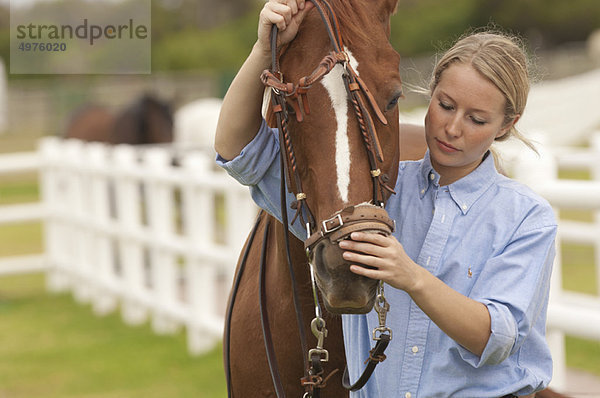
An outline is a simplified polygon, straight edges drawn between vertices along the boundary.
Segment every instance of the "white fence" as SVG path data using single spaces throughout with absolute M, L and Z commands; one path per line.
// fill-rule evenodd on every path
M 178 166 L 173 166 L 173 155 L 167 147 L 142 149 L 126 146 L 111 147 L 96 143 L 88 144 L 73 140 L 64 141 L 48 138 L 41 142 L 41 183 L 46 215 L 45 231 L 48 286 L 53 291 L 71 290 L 79 302 L 90 302 L 95 313 L 106 314 L 120 307 L 123 320 L 128 324 L 141 324 L 149 319 L 156 333 L 171 333 L 186 326 L 190 353 L 200 353 L 213 346 L 222 336 L 223 317 L 235 265 L 244 240 L 256 215 L 256 209 L 246 190 L 219 170 L 214 170 L 214 157 L 198 152 L 177 156 Z
M 589 295 L 567 291 L 562 288 L 562 261 L 559 244 L 566 242 L 591 245 L 594 249 L 594 257 L 596 284 L 597 289 L 600 294 L 600 132 L 591 137 L 589 149 L 570 149 L 541 147 L 540 158 L 528 151 L 515 158 L 512 170 L 516 178 L 526 183 L 549 201 L 556 211 L 558 218 L 561 209 L 574 209 L 591 211 L 593 215 L 591 222 L 560 220 L 557 241 L 557 255 L 554 265 L 547 325 L 548 329 L 547 337 L 551 347 L 554 361 L 554 374 L 552 386 L 558 390 L 564 390 L 566 386 L 565 334 L 600 341 L 600 295 Z M 559 168 L 563 170 L 587 170 L 592 180 L 571 180 L 557 179 Z

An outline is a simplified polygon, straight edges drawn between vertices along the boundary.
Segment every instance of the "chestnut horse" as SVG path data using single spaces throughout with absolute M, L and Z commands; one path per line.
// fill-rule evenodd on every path
M 397 102 L 402 93 L 399 72 L 399 56 L 389 44 L 390 18 L 396 8 L 397 0 L 311 0 L 316 6 L 305 18 L 294 41 L 280 51 L 279 63 L 274 55 L 272 70 L 263 72 L 262 80 L 272 91 L 272 103 L 268 119 L 271 125 L 279 127 L 282 158 L 280 167 L 290 195 L 282 185 L 282 197 L 289 197 L 293 210 L 280 211 L 283 223 L 262 211 L 240 257 L 229 302 L 224 337 L 224 358 L 229 396 L 234 397 L 345 397 L 349 394 L 342 381 L 345 357 L 339 313 L 369 313 L 378 299 L 378 282 L 352 274 L 342 257 L 337 242 L 357 230 L 388 234 L 393 228 L 382 207 L 390 193 L 385 187 L 394 186 L 401 152 L 403 159 L 420 159 L 425 151 L 424 139 L 411 139 L 400 153 Z M 288 211 L 294 222 L 307 226 L 306 242 L 302 242 L 287 230 Z M 320 309 L 321 304 L 327 309 L 323 314 Z
M 231 397 L 266 397 L 279 395 L 296 396 L 312 392 L 311 386 L 319 376 L 324 397 L 341 397 L 349 395 L 340 382 L 345 360 L 340 318 L 332 314 L 369 312 L 374 305 L 378 282 L 350 273 L 336 242 L 351 233 L 340 228 L 338 220 L 350 220 L 355 229 L 389 234 L 393 227 L 382 206 L 390 193 L 385 187 L 395 185 L 399 155 L 398 112 L 396 104 L 402 93 L 399 72 L 399 56 L 389 43 L 390 19 L 398 0 L 314 0 L 316 7 L 307 14 L 294 41 L 281 51 L 280 70 L 286 82 L 278 81 L 279 71 L 275 70 L 263 74 L 263 82 L 278 92 L 286 92 L 285 104 L 275 102 L 271 110 L 280 120 L 284 113 L 292 116 L 285 120 L 280 142 L 286 142 L 284 167 L 298 217 L 295 223 L 308 223 L 310 234 L 310 259 L 326 311 L 322 316 L 325 323 L 316 328 L 323 333 L 325 325 L 329 335 L 321 345 L 313 335 L 311 319 L 315 318 L 315 305 L 306 253 L 303 243 L 290 234 L 287 244 L 285 227 L 265 212 L 261 215 L 252 239 L 247 242 L 245 260 L 238 264 L 236 288 L 230 299 L 229 321 L 226 330 L 224 352 Z M 322 374 L 315 378 L 307 377 L 307 347 L 327 349 L 331 354 Z M 286 247 L 288 243 L 294 278 L 293 284 L 286 262 Z M 320 238 L 332 230 L 341 235 L 334 239 Z M 265 354 L 264 339 L 269 340 L 270 357 Z M 267 268 L 260 270 L 261 256 Z M 362 223 L 352 217 L 365 218 Z M 336 16 L 329 12 L 329 3 Z

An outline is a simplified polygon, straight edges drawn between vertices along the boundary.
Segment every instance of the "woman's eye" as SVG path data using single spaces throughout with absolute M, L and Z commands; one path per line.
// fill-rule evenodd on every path
M 487 123 L 485 122 L 487 121 L 483 120 L 477 118 L 471 117 L 472 122 L 478 125 L 483 125 Z
M 452 105 L 444 103 L 445 102 L 440 101 L 439 104 L 443 109 L 447 110 L 451 110 L 453 109 Z

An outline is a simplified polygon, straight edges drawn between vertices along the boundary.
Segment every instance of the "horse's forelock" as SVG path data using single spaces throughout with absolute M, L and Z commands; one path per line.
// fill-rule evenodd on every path
M 327 0 L 335 12 L 343 35 L 347 45 L 352 45 L 355 41 L 359 41 L 363 42 L 373 40 L 369 31 L 365 28 L 373 25 L 373 16 L 380 17 L 379 13 L 383 10 L 385 19 L 392 15 L 396 11 L 398 0 Z

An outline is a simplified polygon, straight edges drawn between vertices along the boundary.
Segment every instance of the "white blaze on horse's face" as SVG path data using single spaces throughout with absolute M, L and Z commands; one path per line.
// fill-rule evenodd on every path
M 350 181 L 350 151 L 349 140 L 347 132 L 348 126 L 348 97 L 342 76 L 344 69 L 341 64 L 337 64 L 321 81 L 330 97 L 336 120 L 336 132 L 335 136 L 336 148 L 335 160 L 337 175 L 337 184 L 340 197 L 344 203 L 348 203 L 348 193 Z M 358 63 L 349 50 L 346 47 L 345 50 L 348 55 L 352 68 L 358 73 Z

